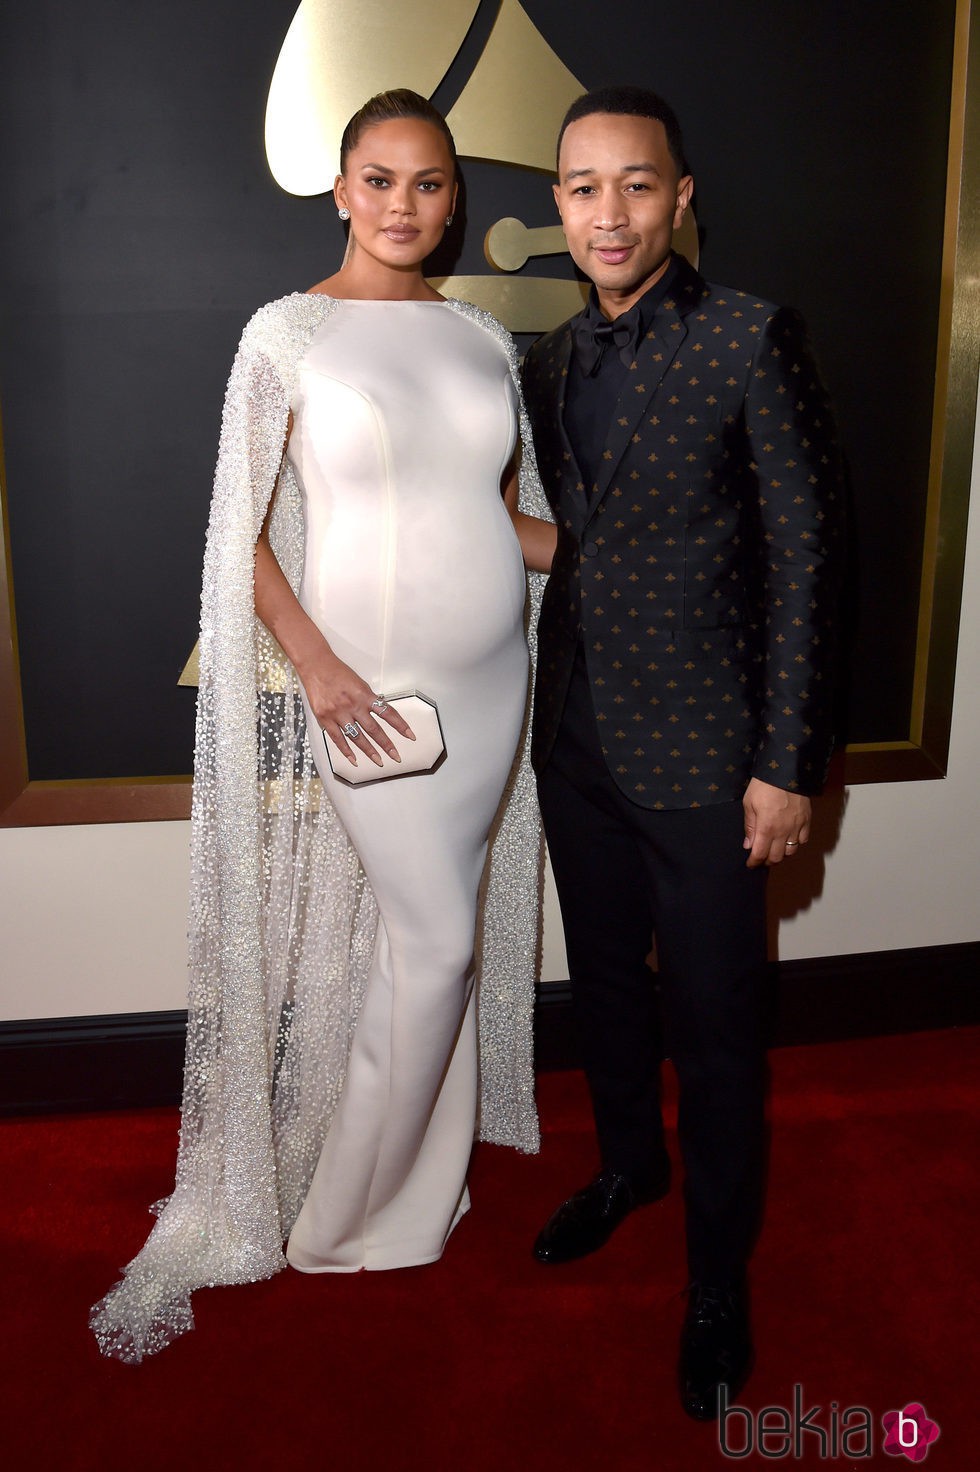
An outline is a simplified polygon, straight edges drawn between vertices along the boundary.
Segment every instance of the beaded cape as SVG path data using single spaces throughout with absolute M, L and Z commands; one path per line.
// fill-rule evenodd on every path
M 147 1241 L 117 1284 L 92 1310 L 90 1324 L 103 1353 L 136 1364 L 194 1326 L 190 1295 L 199 1287 L 259 1281 L 286 1267 L 282 1246 L 303 1203 L 344 1079 L 378 921 L 376 902 L 352 846 L 317 776 L 308 745 L 297 676 L 254 613 L 254 547 L 274 493 L 270 543 L 295 592 L 304 566 L 301 494 L 283 450 L 299 361 L 338 301 L 327 296 L 296 293 L 262 307 L 244 328 L 226 392 L 204 564 L 192 811 L 188 1024 L 180 1137 L 174 1192 L 152 1209 L 158 1217 Z M 529 717 L 492 837 L 476 948 L 480 1058 L 478 1138 L 533 1153 L 539 1142 L 533 1092 L 531 1017 L 539 944 L 541 834 L 528 752 Z M 461 302 L 448 304 L 497 338 L 507 354 L 520 405 L 522 510 L 551 520 L 536 470 L 512 339 L 492 316 Z M 531 573 L 527 600 L 532 645 L 544 578 Z

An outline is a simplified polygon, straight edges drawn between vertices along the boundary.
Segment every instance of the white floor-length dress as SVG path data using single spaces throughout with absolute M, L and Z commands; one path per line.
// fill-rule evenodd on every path
M 488 835 L 518 745 L 527 694 L 527 651 L 523 628 L 525 580 L 520 550 L 499 486 L 517 438 L 517 399 L 504 347 L 471 318 L 435 301 L 349 301 L 329 314 L 298 367 L 288 454 L 302 494 L 306 537 L 300 600 L 337 654 L 379 692 L 419 689 L 438 704 L 448 756 L 434 772 L 351 789 L 332 775 L 315 720 L 308 719 L 314 759 L 375 894 L 382 918 L 342 1096 L 285 1254 L 293 1266 L 307 1272 L 389 1268 L 433 1261 L 468 1203 L 465 1182 L 477 1102 L 477 1051 L 471 973 L 477 900 Z

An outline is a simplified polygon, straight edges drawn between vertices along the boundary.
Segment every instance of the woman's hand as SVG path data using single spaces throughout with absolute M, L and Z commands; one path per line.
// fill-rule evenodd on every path
M 313 715 L 326 735 L 353 764 L 357 764 L 357 751 L 379 766 L 384 765 L 378 747 L 399 764 L 401 759 L 382 722 L 408 739 L 415 740 L 414 734 L 404 719 L 349 666 L 335 656 L 323 640 L 322 647 L 306 668 L 297 666 Z

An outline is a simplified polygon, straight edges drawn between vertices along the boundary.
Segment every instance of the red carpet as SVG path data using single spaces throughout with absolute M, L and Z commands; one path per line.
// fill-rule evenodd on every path
M 540 1268 L 528 1254 L 537 1227 L 568 1190 L 582 1184 L 594 1166 L 583 1080 L 576 1074 L 550 1074 L 539 1082 L 545 1149 L 537 1159 L 482 1146 L 472 1169 L 473 1208 L 438 1265 L 394 1273 L 312 1278 L 289 1272 L 256 1286 L 205 1291 L 195 1298 L 198 1330 L 140 1368 L 101 1360 L 86 1326 L 87 1310 L 141 1243 L 150 1222 L 144 1208 L 171 1185 L 177 1115 L 164 1110 L 0 1122 L 4 1196 L 3 1463 L 17 1471 L 307 1468 L 446 1472 L 450 1469 L 643 1469 L 648 1472 L 691 1472 L 728 1465 L 714 1427 L 692 1424 L 677 1407 L 672 1379 L 684 1276 L 680 1193 L 631 1217 L 602 1254 L 565 1268 Z M 978 1466 L 969 1366 L 976 1358 L 976 1238 L 980 1030 L 964 1030 L 778 1051 L 772 1055 L 772 1146 L 768 1215 L 753 1273 L 758 1368 L 738 1401 L 752 1409 L 792 1405 L 794 1383 L 829 1431 L 831 1407 L 868 1406 L 875 1423 L 874 1464 L 901 1468 L 908 1462 L 881 1454 L 883 1413 L 920 1401 L 942 1430 L 926 1460 L 938 1472 Z M 803 1462 L 820 1463 L 818 1439 L 805 1436 Z M 840 1455 L 830 1465 L 859 1468 L 868 1462 Z M 740 1465 L 773 1465 L 753 1451 Z

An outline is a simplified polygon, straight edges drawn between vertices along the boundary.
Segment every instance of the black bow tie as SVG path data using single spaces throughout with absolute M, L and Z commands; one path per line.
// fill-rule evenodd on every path
M 598 372 L 607 347 L 614 346 L 618 349 L 620 360 L 628 368 L 634 360 L 642 329 L 638 303 L 628 311 L 611 322 L 603 321 L 595 323 L 589 316 L 581 318 L 574 326 L 574 340 L 577 360 L 584 375 L 591 378 Z

